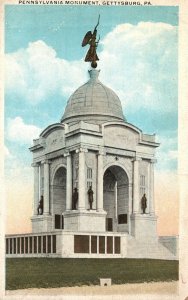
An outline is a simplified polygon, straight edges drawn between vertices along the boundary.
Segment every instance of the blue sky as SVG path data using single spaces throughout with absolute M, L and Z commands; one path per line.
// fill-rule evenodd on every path
M 156 133 L 161 144 L 158 154 L 158 163 L 156 167 L 160 170 L 177 170 L 177 160 L 177 77 L 178 7 L 156 7 L 78 6 L 21 6 L 7 5 L 5 11 L 5 47 L 6 57 L 5 118 L 5 139 L 7 158 L 7 168 L 11 168 L 13 173 L 18 166 L 28 166 L 28 170 L 32 171 L 30 165 L 32 158 L 28 148 L 32 142 L 32 138 L 37 137 L 40 131 L 50 124 L 60 121 L 66 102 L 71 94 L 79 86 L 87 81 L 87 71 L 90 66 L 83 61 L 87 49 L 80 46 L 86 31 L 94 29 L 99 13 L 101 18 L 98 30 L 101 38 L 98 50 L 100 60 L 99 67 L 101 71 L 99 79 L 105 84 L 110 87 L 119 95 L 127 121 L 134 124 L 147 133 Z

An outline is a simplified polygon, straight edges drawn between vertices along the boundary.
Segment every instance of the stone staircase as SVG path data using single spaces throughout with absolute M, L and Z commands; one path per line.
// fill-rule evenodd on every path
M 146 239 L 138 240 L 133 237 L 129 237 L 128 240 L 127 257 L 130 258 L 143 258 L 156 259 L 173 260 L 177 260 L 178 258 L 168 249 L 159 242 L 157 238 L 150 239 Z

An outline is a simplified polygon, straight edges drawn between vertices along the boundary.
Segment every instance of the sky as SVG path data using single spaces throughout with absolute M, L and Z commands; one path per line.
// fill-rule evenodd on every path
M 100 23 L 97 30 L 100 35 L 100 42 L 97 51 L 100 60 L 98 64 L 100 71 L 99 79 L 106 85 L 115 91 L 121 100 L 124 114 L 128 122 L 138 127 L 145 133 L 156 134 L 157 141 L 161 144 L 156 154 L 158 161 L 156 165 L 156 209 L 161 219 L 159 233 L 176 233 L 178 228 L 177 221 L 178 202 L 177 195 L 177 114 L 178 92 L 177 74 L 178 68 L 178 7 L 159 7 L 77 6 L 23 6 L 7 5 L 5 9 L 5 72 L 6 76 L 5 85 L 5 137 L 7 204 L 7 232 L 13 232 L 15 228 L 14 223 L 20 223 L 20 231 L 29 230 L 33 192 L 32 156 L 28 149 L 32 144 L 32 140 L 37 137 L 44 128 L 51 124 L 59 122 L 62 116 L 68 99 L 75 89 L 87 81 L 89 65 L 83 61 L 88 48 L 81 48 L 82 39 L 88 30 L 93 30 L 100 13 Z M 172 227 L 168 231 L 165 227 L 166 217 L 170 210 Z M 15 214 L 15 207 L 19 208 L 19 213 Z

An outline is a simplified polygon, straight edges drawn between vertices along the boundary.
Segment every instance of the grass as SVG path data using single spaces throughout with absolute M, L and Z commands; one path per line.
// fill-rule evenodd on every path
M 176 261 L 153 260 L 149 259 L 93 259 L 49 258 L 8 258 L 6 261 L 6 289 L 9 290 L 33 288 L 50 288 L 70 286 L 95 285 L 99 285 L 99 278 L 112 278 L 112 283 L 115 284 L 136 283 L 140 282 L 163 281 L 167 281 L 178 280 L 178 262 Z

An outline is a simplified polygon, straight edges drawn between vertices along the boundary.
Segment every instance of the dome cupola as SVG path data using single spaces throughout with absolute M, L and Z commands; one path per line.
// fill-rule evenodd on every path
M 77 122 L 82 120 L 87 122 L 100 124 L 105 122 L 112 121 L 125 121 L 120 100 L 114 91 L 104 85 L 99 81 L 98 77 L 100 70 L 93 69 L 89 71 L 90 78 L 89 81 L 80 87 L 72 94 L 67 103 L 61 122 L 66 123 L 70 123 Z

